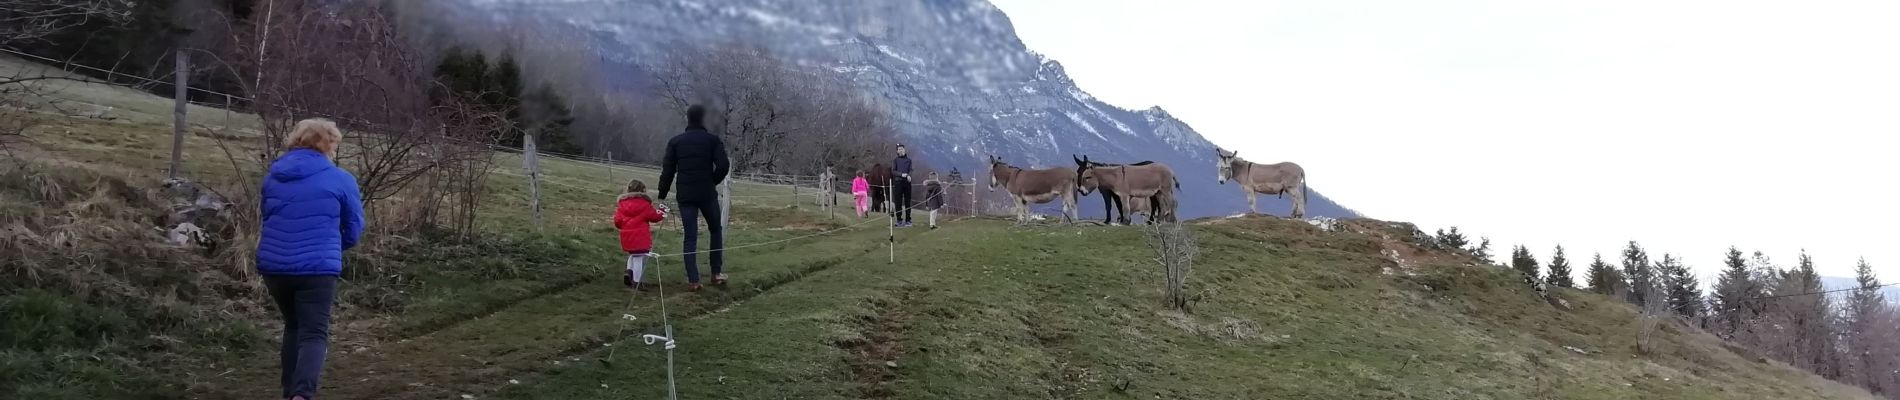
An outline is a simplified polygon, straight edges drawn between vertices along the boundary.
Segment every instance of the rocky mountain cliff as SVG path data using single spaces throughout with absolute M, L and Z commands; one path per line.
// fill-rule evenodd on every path
M 566 24 L 589 33 L 603 62 L 639 65 L 641 61 L 665 56 L 673 46 L 742 42 L 764 46 L 802 65 L 838 72 L 886 104 L 914 155 L 944 170 L 957 167 L 968 177 L 983 174 L 985 154 L 995 154 L 1018 166 L 1073 168 L 1069 155 L 1084 154 L 1103 162 L 1159 161 L 1173 167 L 1182 180 L 1181 213 L 1188 217 L 1232 214 L 1245 210 L 1245 200 L 1238 187 L 1216 185 L 1214 146 L 1191 127 L 1157 106 L 1135 111 L 1104 103 L 1079 88 L 1058 62 L 1031 51 L 1018 39 L 1006 14 L 984 0 L 880 1 L 876 0 L 795 1 L 773 0 L 464 0 L 476 11 L 508 22 Z M 1348 217 L 1355 213 L 1314 192 L 1309 201 L 1310 216 Z M 1283 214 L 1290 208 L 1286 201 L 1266 195 L 1259 207 L 1264 212 Z M 1299 158 L 1299 154 L 1245 154 L 1269 162 Z M 1094 196 L 1081 200 L 1092 217 L 1100 217 L 1100 200 Z M 1327 185 L 1324 171 L 1311 171 L 1313 188 Z

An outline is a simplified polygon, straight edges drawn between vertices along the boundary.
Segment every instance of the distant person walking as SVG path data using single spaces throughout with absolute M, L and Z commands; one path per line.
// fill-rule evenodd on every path
M 321 119 L 307 119 L 297 123 L 284 142 L 287 152 L 272 162 L 262 186 L 260 238 L 257 245 L 256 264 L 268 291 L 282 316 L 284 326 L 280 356 L 282 398 L 304 400 L 315 399 L 327 352 L 332 307 L 343 262 L 343 252 L 357 244 L 364 227 L 361 194 L 356 178 L 333 162 L 343 137 L 333 121 Z
M 624 193 L 618 197 L 613 223 L 619 232 L 619 237 L 622 248 L 628 255 L 623 282 L 628 288 L 636 291 L 640 289 L 643 276 L 645 260 L 651 256 L 652 242 L 651 224 L 663 221 L 667 216 L 669 211 L 664 203 L 653 202 L 648 196 L 646 184 L 636 179 L 629 182 Z
M 910 175 L 913 169 L 912 162 L 908 157 L 906 147 L 900 144 L 896 146 L 896 156 L 893 161 L 892 170 L 892 203 L 897 209 L 891 211 L 896 221 L 896 225 L 900 227 L 911 227 L 912 189 Z
M 723 270 L 723 255 L 724 241 L 717 187 L 731 170 L 723 141 L 704 127 L 705 107 L 693 105 L 687 109 L 687 128 L 668 142 L 664 155 L 657 199 L 665 200 L 677 177 L 677 201 L 685 230 L 683 240 L 684 262 L 689 282 L 688 290 L 696 292 L 702 289 L 697 261 L 698 218 L 705 215 L 711 239 L 710 251 L 712 284 L 723 285 L 728 279 Z
M 854 199 L 857 215 L 861 218 L 865 218 L 868 210 L 868 205 L 870 186 L 866 178 L 863 170 L 858 170 L 855 177 L 852 181 L 851 188 Z

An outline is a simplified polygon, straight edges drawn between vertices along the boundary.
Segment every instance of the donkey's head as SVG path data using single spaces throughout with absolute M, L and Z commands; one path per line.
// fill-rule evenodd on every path
M 1238 160 L 1237 151 L 1228 151 L 1217 148 L 1215 148 L 1217 156 L 1217 177 L 1218 183 L 1223 184 L 1230 179 L 1234 179 L 1233 174 L 1233 167 L 1234 161 Z
M 1076 158 L 1073 154 L 1072 157 L 1077 166 L 1076 171 L 1076 189 L 1079 194 L 1084 195 L 1088 195 L 1098 188 L 1099 184 L 1091 170 L 1098 165 L 1092 162 L 1085 156 Z

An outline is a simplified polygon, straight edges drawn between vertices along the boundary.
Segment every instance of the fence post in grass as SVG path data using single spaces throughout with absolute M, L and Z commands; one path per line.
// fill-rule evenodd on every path
M 187 123 L 189 62 L 188 53 L 185 49 L 180 48 L 175 51 L 174 92 L 174 121 L 168 178 L 179 178 L 182 173 L 183 141 Z
M 542 229 L 542 207 L 540 202 L 538 156 L 534 129 L 530 129 L 524 132 L 524 148 L 523 152 L 524 166 L 529 179 L 530 201 L 530 209 L 533 228 L 538 232 Z
M 818 195 L 820 203 L 822 203 L 829 218 L 835 219 L 835 208 L 837 197 L 834 184 L 835 176 L 832 171 L 830 166 L 827 166 L 819 179 L 818 187 L 820 191 Z
M 615 185 L 619 185 L 614 176 L 613 162 L 614 162 L 611 151 L 607 151 L 605 155 L 607 159 L 602 163 L 607 171 L 609 182 L 614 182 Z
M 895 260 L 895 240 L 894 238 L 895 214 L 899 211 L 894 208 L 895 203 L 892 195 L 889 195 L 893 189 L 893 182 L 887 178 L 886 186 L 885 207 L 888 222 L 887 229 L 889 233 L 888 240 L 888 245 L 890 257 L 889 263 L 894 264 Z
M 787 178 L 792 190 L 791 200 L 789 203 L 792 207 L 797 208 L 800 198 L 800 189 L 798 180 L 796 176 L 791 176 Z
M 977 197 L 974 184 L 967 185 L 971 202 L 971 206 L 969 210 L 971 217 L 979 216 Z
M 729 222 L 731 218 L 731 208 L 732 196 L 731 185 L 734 173 L 729 172 L 727 178 L 722 180 L 720 185 L 717 186 L 720 212 L 720 223 L 722 230 L 729 227 Z

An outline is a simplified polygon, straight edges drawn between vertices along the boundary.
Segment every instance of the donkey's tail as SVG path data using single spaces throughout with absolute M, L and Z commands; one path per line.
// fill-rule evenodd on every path
M 1302 172 L 1301 181 L 1302 189 L 1300 195 L 1300 199 L 1303 203 L 1307 199 L 1310 193 L 1310 190 L 1307 185 L 1308 179 Z

